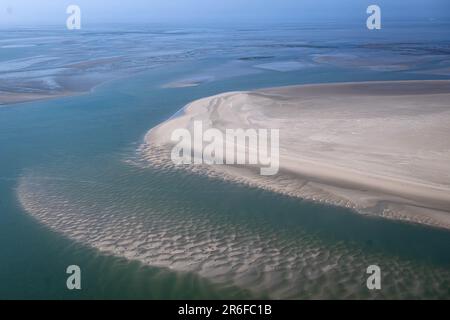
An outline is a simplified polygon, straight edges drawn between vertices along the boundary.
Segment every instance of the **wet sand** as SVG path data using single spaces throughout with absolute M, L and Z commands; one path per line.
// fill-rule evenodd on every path
M 76 94 L 73 92 L 59 92 L 54 94 L 48 93 L 24 93 L 4 92 L 0 92 L 0 107 L 7 105 L 9 105 L 28 102 L 58 98 L 72 95 Z

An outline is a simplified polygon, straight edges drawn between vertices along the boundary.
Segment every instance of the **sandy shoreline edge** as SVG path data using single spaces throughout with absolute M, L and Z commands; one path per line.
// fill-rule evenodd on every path
M 191 128 L 193 120 L 202 120 L 211 127 L 221 130 L 228 128 L 280 128 L 280 173 L 273 177 L 261 177 L 253 168 L 219 165 L 209 166 L 203 170 L 208 174 L 305 199 L 353 208 L 358 212 L 450 229 L 450 138 L 450 81 L 444 80 L 431 81 L 403 81 L 318 84 L 265 89 L 248 92 L 231 92 L 201 99 L 188 104 L 182 112 L 149 131 L 145 138 L 145 155 L 149 160 L 170 161 L 161 150 L 170 150 L 173 144 L 170 140 L 171 132 L 178 128 Z

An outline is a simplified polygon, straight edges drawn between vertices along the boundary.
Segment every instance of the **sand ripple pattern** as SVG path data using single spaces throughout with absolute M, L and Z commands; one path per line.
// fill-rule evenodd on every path
M 257 295 L 273 298 L 396 298 L 433 297 L 448 297 L 450 274 L 448 270 L 421 265 L 413 262 L 366 252 L 362 249 L 343 242 L 326 243 L 317 236 L 299 231 L 294 237 L 287 237 L 283 233 L 268 226 L 252 228 L 248 221 L 236 221 L 212 214 L 214 209 L 205 205 L 196 206 L 184 200 L 170 202 L 154 193 L 149 186 L 136 184 L 124 193 L 109 185 L 89 182 L 78 182 L 71 185 L 65 181 L 50 178 L 29 171 L 21 177 L 17 189 L 18 198 L 26 211 L 44 225 L 76 241 L 93 247 L 104 253 L 140 261 L 147 265 L 161 267 L 181 272 L 192 272 L 211 280 L 219 286 L 232 285 L 249 290 Z M 367 265 L 379 263 L 383 271 L 383 291 L 370 293 L 365 286 Z M 188 183 L 189 177 L 160 167 L 161 173 L 176 175 L 180 184 Z M 130 179 L 124 176 L 123 181 Z

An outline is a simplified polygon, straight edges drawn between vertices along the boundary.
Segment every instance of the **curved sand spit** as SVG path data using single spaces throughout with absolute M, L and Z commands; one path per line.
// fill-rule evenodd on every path
M 303 198 L 352 208 L 361 213 L 370 214 L 446 228 L 450 228 L 450 81 L 411 81 L 375 82 L 308 85 L 274 88 L 248 92 L 232 92 L 202 99 L 187 105 L 180 114 L 159 125 L 147 134 L 144 155 L 153 163 L 168 165 L 169 159 L 167 155 L 174 143 L 170 139 L 173 130 L 180 128 L 192 129 L 193 120 L 202 120 L 204 129 L 215 128 L 223 132 L 227 129 L 248 128 L 280 129 L 280 172 L 274 176 L 261 176 L 254 167 L 225 165 L 189 166 L 194 169 L 216 176 Z

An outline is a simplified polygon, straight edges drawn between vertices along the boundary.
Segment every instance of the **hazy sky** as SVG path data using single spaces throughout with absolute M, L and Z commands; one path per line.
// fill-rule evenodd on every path
M 424 20 L 433 19 L 450 21 L 450 0 L 277 0 L 106 0 L 0 0 L 0 25 L 27 25 L 60 24 L 64 25 L 67 17 L 66 9 L 69 4 L 76 4 L 80 6 L 82 13 L 82 22 L 84 26 L 97 23 L 125 23 L 129 22 L 142 23 L 190 23 L 194 24 L 213 23 L 221 24 L 225 23 L 298 22 L 309 22 L 329 20 L 345 21 L 358 23 L 361 19 L 365 22 L 367 5 L 376 4 L 382 8 L 382 18 L 388 20 Z

